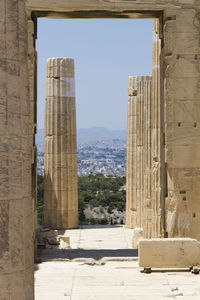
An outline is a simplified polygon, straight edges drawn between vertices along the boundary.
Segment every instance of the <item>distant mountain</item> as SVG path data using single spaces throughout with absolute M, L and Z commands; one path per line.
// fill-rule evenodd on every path
M 104 127 L 93 127 L 89 128 L 79 129 L 77 131 L 77 136 L 78 142 L 84 142 L 98 140 L 104 140 L 121 139 L 125 140 L 126 138 L 126 130 L 110 130 Z M 36 137 L 36 144 L 41 146 L 42 145 L 44 144 L 44 129 L 38 129 L 38 131 Z
M 79 142 L 85 141 L 98 140 L 103 140 L 122 139 L 126 139 L 126 130 L 110 130 L 104 127 L 93 127 L 89 128 L 83 129 L 78 129 L 77 133 L 77 137 Z

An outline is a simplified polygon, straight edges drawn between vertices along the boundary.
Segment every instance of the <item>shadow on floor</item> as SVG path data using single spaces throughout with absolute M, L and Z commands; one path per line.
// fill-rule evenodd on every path
M 136 249 L 100 249 L 96 250 L 76 249 L 63 249 L 65 250 L 59 249 L 46 249 L 42 251 L 41 255 L 41 259 L 43 260 L 50 259 L 48 260 L 55 259 L 67 259 L 71 260 L 79 258 L 91 258 L 97 260 L 99 260 L 105 257 L 114 258 L 119 257 L 117 258 L 129 257 L 129 258 L 138 256 L 138 250 Z

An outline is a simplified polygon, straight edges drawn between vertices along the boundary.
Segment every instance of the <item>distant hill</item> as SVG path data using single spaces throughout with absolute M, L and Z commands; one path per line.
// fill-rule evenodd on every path
M 85 141 L 98 140 L 103 140 L 122 139 L 126 139 L 126 130 L 110 130 L 104 127 L 93 127 L 89 128 L 83 129 L 78 129 L 77 133 L 77 137 L 79 142 Z
M 93 127 L 89 128 L 79 129 L 77 131 L 77 136 L 78 142 L 84 142 L 98 140 L 109 140 L 116 139 L 125 140 L 126 138 L 126 130 L 110 130 L 104 127 Z M 38 129 L 38 131 L 36 137 L 36 144 L 41 146 L 42 145 L 44 144 L 44 129 Z

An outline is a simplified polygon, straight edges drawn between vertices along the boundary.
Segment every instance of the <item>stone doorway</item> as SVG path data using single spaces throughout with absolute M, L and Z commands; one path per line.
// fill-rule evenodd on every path
M 65 251 L 63 248 L 62 251 L 57 249 L 53 251 L 49 249 L 42 252 L 42 261 L 55 259 L 60 260 L 72 261 L 77 258 L 77 259 L 81 259 L 85 263 L 92 264 L 99 260 L 99 256 L 105 257 L 109 255 L 109 259 L 116 260 L 120 258 L 115 258 L 115 254 L 125 261 L 128 261 L 127 255 L 133 256 L 133 252 L 137 254 L 136 250 L 132 251 L 129 244 L 126 249 L 125 247 L 122 242 L 123 240 L 128 239 L 127 243 L 131 243 L 131 230 L 127 230 L 122 227 L 113 229 L 108 227 L 102 228 L 96 227 L 94 226 L 90 228 L 81 226 L 81 229 L 76 230 L 72 231 L 67 230 L 63 232 L 64 238 L 70 237 L 70 241 L 71 239 L 73 244 L 69 243 L 69 247 L 72 247 L 72 249 Z M 114 240 L 114 236 L 115 232 L 119 234 L 118 241 L 122 240 L 121 241 L 121 245 L 119 242 L 117 249 L 113 249 L 113 245 L 110 244 L 109 246 L 105 243 L 108 242 L 106 239 L 107 232 L 110 228 L 110 238 L 108 233 L 108 240 Z M 155 33 L 154 41 L 155 45 L 154 48 L 159 46 L 155 42 L 160 39 L 156 37 L 159 35 Z M 157 64 L 155 62 L 155 54 L 154 56 L 154 71 L 158 72 Z M 35 275 L 40 274 L 40 265 L 37 273 Z M 38 288 L 37 292 L 39 293 L 42 291 Z M 122 231 L 125 237 L 119 232 Z M 94 238 L 95 235 L 95 240 L 93 241 L 92 237 Z M 156 29 L 154 24 L 154 26 L 154 32 Z M 127 211 L 127 215 L 131 212 Z M 149 233 L 149 229 L 147 234 L 153 234 Z M 40 285 L 39 281 L 37 286 Z M 59 234 L 63 234 L 60 231 Z M 124 247 L 124 248 L 120 249 L 120 247 Z M 89 233 L 92 234 L 90 237 Z M 100 233 L 100 238 L 98 237 Z M 116 248 L 116 243 L 114 245 Z M 132 216 L 129 217 L 132 218 Z
M 135 74 L 139 73 L 141 69 L 137 65 L 137 70 L 134 69 L 134 64 L 132 61 L 132 69 L 130 66 L 129 68 L 127 72 L 127 73 L 124 71 L 125 75 L 124 76 L 123 84 L 124 88 L 122 87 L 120 87 L 125 90 L 125 92 L 122 98 L 123 99 L 123 103 L 124 109 L 125 111 L 127 108 L 127 104 L 125 99 L 127 98 L 127 83 L 128 79 L 127 74 L 131 74 L 133 69 Z M 139 22 L 136 21 L 132 23 L 132 19 L 128 22 L 127 22 L 123 20 L 115 24 L 108 22 L 107 23 L 109 27 L 109 24 L 114 24 L 112 25 L 113 31 L 116 25 L 116 31 L 117 33 L 119 29 L 120 25 L 127 24 L 126 27 L 127 28 L 133 28 L 133 30 L 134 32 L 138 30 L 137 28 L 141 25 L 142 26 L 141 20 L 137 21 Z M 37 48 L 39 52 L 38 54 L 39 58 L 40 65 L 38 66 L 40 71 L 43 75 L 44 78 L 44 71 L 41 72 L 41 62 L 40 51 L 44 51 L 41 47 L 40 43 L 41 45 L 42 43 L 44 49 L 47 46 L 41 40 L 41 36 L 38 42 L 37 40 Z M 153 44 L 152 42 L 153 36 L 153 20 L 151 20 L 151 24 L 149 21 L 148 24 L 150 25 L 150 29 L 148 29 L 148 33 L 149 39 L 148 43 L 150 46 L 150 43 Z M 81 24 L 82 24 L 86 23 L 87 24 L 91 23 L 91 28 L 93 23 L 97 24 L 97 29 L 98 27 L 98 23 L 100 27 L 102 23 L 108 19 L 100 20 L 96 20 L 94 23 L 92 20 L 88 20 L 87 23 L 85 19 L 83 19 Z M 67 26 L 64 28 L 65 27 L 60 27 L 64 30 L 65 34 L 67 34 L 66 30 L 70 25 L 71 23 L 73 27 L 75 23 L 76 22 L 80 23 L 80 19 L 79 21 L 73 20 L 73 22 L 69 23 L 70 21 L 67 23 L 61 22 L 62 26 Z M 126 43 L 124 48 L 128 48 L 133 49 L 134 45 L 134 41 L 130 46 L 129 40 L 128 38 L 127 43 L 128 41 L 127 45 Z M 47 23 L 50 25 L 51 23 L 51 28 L 55 25 L 57 27 L 60 21 L 59 19 L 57 22 Z M 121 52 L 120 54 L 122 65 L 126 63 L 127 65 L 127 58 L 125 62 L 123 56 Z M 118 86 L 117 89 L 116 89 L 115 84 L 112 84 L 112 80 L 110 84 L 112 87 L 113 85 L 113 89 L 119 90 L 120 89 Z M 45 98 L 45 96 L 41 96 L 39 93 L 39 98 L 38 100 L 40 101 Z M 70 39 L 69 37 L 68 43 L 71 45 L 73 43 L 73 39 Z M 40 36 L 40 24 L 39 22 L 38 27 L 38 33 Z M 119 58 L 117 62 L 116 60 L 116 65 L 118 62 L 118 68 L 120 68 L 120 63 Z M 151 51 L 149 49 L 149 57 L 153 56 L 152 55 L 152 48 Z M 48 52 L 49 57 L 50 56 L 54 56 L 57 54 L 53 53 L 52 55 L 52 50 L 50 55 Z M 40 74 L 39 77 L 39 88 L 40 86 L 41 76 Z M 149 62 L 149 72 L 151 71 L 150 68 L 151 62 Z M 104 54 L 105 57 L 109 56 L 109 54 Z M 75 61 L 75 65 L 77 66 L 78 69 L 77 62 L 78 61 Z M 43 21 L 42 19 L 42 24 L 45 24 L 45 20 Z M 44 40 L 46 41 L 48 39 L 45 35 L 45 39 Z M 40 118 L 39 120 L 38 119 L 40 125 L 41 123 Z M 60 227 L 56 227 L 54 226 L 55 229 L 57 229 Z M 52 40 L 54 40 L 54 36 L 52 36 Z M 102 49 L 104 49 L 103 43 L 102 45 Z M 52 124 L 50 127 L 52 132 Z M 137 39 L 137 37 L 136 36 L 133 40 Z M 117 101 L 116 100 L 114 96 L 113 99 L 115 99 L 115 102 Z M 126 113 L 128 113 L 123 111 L 124 115 Z M 119 218 L 117 221 L 120 223 Z M 133 57 L 133 61 L 135 62 L 135 60 Z M 107 68 L 106 64 L 104 68 Z M 50 226 L 46 226 L 50 228 L 52 227 Z M 49 49 L 52 47 L 48 46 Z M 110 79 L 111 78 L 108 78 L 108 82 Z M 124 222 L 125 221 L 124 219 L 124 215 L 123 218 Z M 118 38 L 119 32 L 117 35 Z M 41 119 L 41 113 L 39 116 L 40 116 Z M 124 121 L 125 125 L 127 124 Z M 56 181 L 56 176 L 55 179 L 54 181 Z M 73 30 L 73 28 L 69 30 Z M 119 35 L 119 39 L 120 41 L 120 37 Z M 43 85 L 45 85 L 44 83 L 43 81 Z M 82 95 L 81 93 L 81 97 L 83 97 Z M 117 103 L 113 103 L 115 104 L 113 105 L 117 104 Z M 112 220 L 113 222 L 116 220 Z M 139 49 L 138 45 L 137 48 Z M 44 100 L 41 101 L 45 102 Z M 121 110 L 120 113 L 122 114 Z M 49 51 L 51 51 L 50 50 L 46 50 Z M 150 61 L 150 59 L 147 60 Z M 103 83 L 102 81 L 101 85 Z M 85 102 L 85 101 L 86 100 L 82 101 Z M 52 164 L 53 163 L 49 164 L 52 165 Z M 126 33 L 125 31 L 124 34 Z M 43 64 L 44 66 L 44 61 Z M 144 74 L 144 69 L 143 72 Z M 97 81 L 98 83 L 98 78 Z M 79 97 L 80 99 L 80 94 Z M 151 38 L 151 42 L 150 40 Z
M 143 17 L 158 18 L 160 22 L 159 33 L 161 40 L 161 70 L 160 99 L 158 95 L 158 76 L 156 81 L 155 88 L 159 105 L 155 107 L 155 146 L 156 152 L 154 157 L 155 183 L 156 181 L 154 202 L 156 203 L 155 218 L 155 231 L 158 236 L 163 236 L 166 232 L 168 237 L 187 236 L 200 239 L 200 227 L 199 182 L 200 178 L 199 123 L 199 97 L 200 93 L 199 80 L 199 60 L 200 4 L 196 1 L 174 0 L 167 1 L 147 0 L 139 0 L 133 1 L 117 0 L 98 1 L 88 0 L 83 4 L 81 0 L 69 1 L 30 0 L 26 1 L 28 18 L 29 40 L 27 52 L 25 1 L 1 0 L 2 21 L 1 26 L 2 31 L 1 56 L 3 63 L 1 69 L 1 90 L 7 109 L 2 108 L 2 161 L 4 165 L 2 176 L 1 230 L 2 234 L 1 260 L 1 293 L 5 299 L 33 299 L 33 242 L 32 205 L 35 198 L 36 184 L 36 152 L 34 135 L 36 130 L 36 87 L 35 83 L 37 58 L 35 50 L 35 40 L 37 33 L 37 17 L 49 16 L 58 18 L 81 17 L 89 18 L 94 17 L 108 18 L 125 17 L 138 18 Z M 29 105 L 27 74 L 29 74 L 30 106 Z M 27 53 L 28 59 L 29 73 L 27 73 Z

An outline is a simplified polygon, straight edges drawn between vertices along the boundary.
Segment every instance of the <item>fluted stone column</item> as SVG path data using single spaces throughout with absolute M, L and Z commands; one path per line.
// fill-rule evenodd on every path
M 143 177 L 142 190 L 142 199 L 143 203 L 142 216 L 142 226 L 144 230 L 144 234 L 145 238 L 150 238 L 152 235 L 152 208 L 151 185 L 152 166 L 151 147 L 151 123 L 152 115 L 151 117 L 152 95 L 152 77 L 146 75 L 142 84 L 143 109 L 143 149 L 142 153 L 143 159 L 143 172 L 142 179 Z
M 151 76 L 137 76 L 135 77 L 129 77 L 129 90 L 128 113 L 127 142 L 127 193 L 126 224 L 128 228 L 141 227 L 145 230 L 145 236 L 149 236 L 152 217 L 151 203 L 150 199 L 151 189 L 151 115 Z
M 127 145 L 126 168 L 126 226 L 129 228 L 134 228 L 136 225 L 136 168 L 136 120 L 137 114 L 136 116 L 137 96 L 137 77 L 128 77 L 128 96 L 129 96 L 128 100 L 127 123 Z
M 45 172 L 44 187 L 44 199 L 45 203 L 44 218 L 44 225 L 49 228 L 58 229 L 76 228 L 78 225 L 78 207 L 77 184 L 77 156 L 76 133 L 76 118 L 75 95 L 75 86 L 74 63 L 74 59 L 64 58 L 51 58 L 47 60 L 46 104 L 45 121 L 45 157 L 44 168 Z
M 151 196 L 152 200 L 153 217 L 152 222 L 152 237 L 164 237 L 165 233 L 165 205 L 164 201 L 165 179 L 164 181 L 165 173 L 165 157 L 164 124 L 164 109 L 163 94 L 164 90 L 163 83 L 163 79 L 161 78 L 163 66 L 162 58 L 161 45 L 161 40 L 159 36 L 159 19 L 154 19 L 153 46 L 153 59 L 152 82 L 152 116 L 151 121 L 152 135 L 151 133 L 152 141 L 152 178 L 151 182 L 152 188 L 152 192 Z
M 27 45 L 27 21 L 25 11 L 25 1 L 0 0 L 0 57 L 1 61 L 0 66 L 0 151 L 1 158 L 0 179 L 0 298 L 6 300 L 14 300 L 19 299 L 34 300 L 33 261 L 33 252 L 34 248 L 33 239 L 33 213 L 31 163 L 32 153 L 30 119 L 30 106 L 27 59 L 28 50 Z
M 142 212 L 143 200 L 142 202 L 143 196 L 143 189 L 142 191 L 143 185 L 143 116 L 143 104 L 144 100 L 143 93 L 143 78 L 141 77 L 137 77 L 137 101 L 136 116 L 137 114 L 136 123 L 136 193 L 137 203 L 136 207 L 137 213 L 137 225 L 138 227 L 142 227 Z
M 151 102 L 151 87 L 149 90 L 149 85 L 151 86 L 151 76 L 137 76 L 137 106 L 136 113 L 137 117 L 136 126 L 137 129 L 136 134 L 136 190 L 137 204 L 136 208 L 137 212 L 137 226 L 143 228 L 144 232 L 144 236 L 146 236 L 145 228 L 146 226 L 146 220 L 144 216 L 146 215 L 146 211 L 148 208 L 147 202 L 145 198 L 144 191 L 146 182 L 144 181 L 145 169 L 145 160 L 147 153 L 149 149 L 145 148 L 144 142 L 146 139 L 149 132 L 145 130 L 145 123 L 151 120 L 145 120 L 150 115 L 148 114 L 145 115 L 145 102 Z M 150 83 L 147 82 L 150 81 Z

